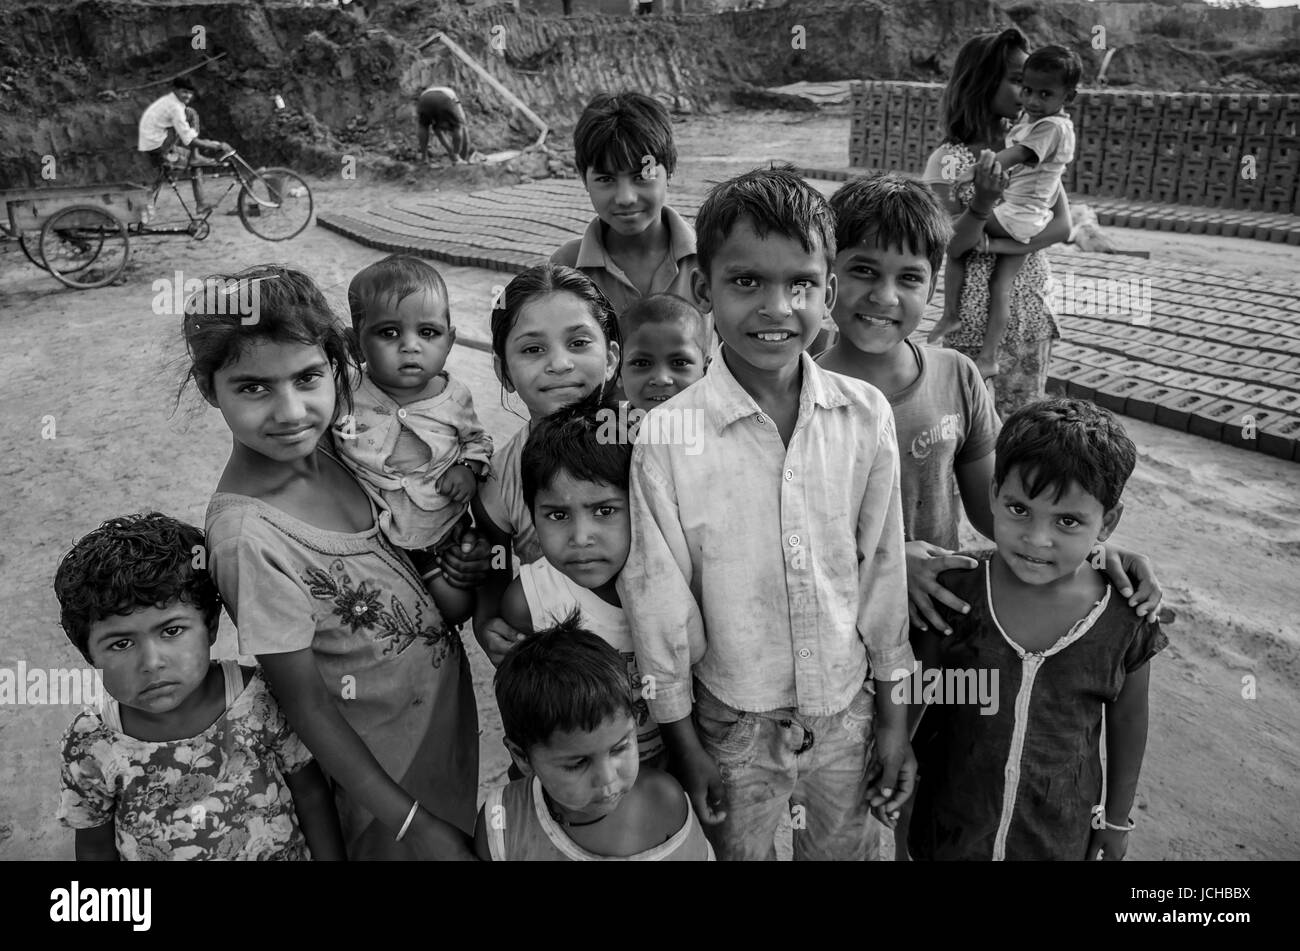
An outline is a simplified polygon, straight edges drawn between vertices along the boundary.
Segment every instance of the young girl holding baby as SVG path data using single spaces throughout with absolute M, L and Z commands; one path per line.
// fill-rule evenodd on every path
M 351 409 L 350 375 L 356 371 L 353 350 L 317 286 L 303 272 L 264 265 L 225 279 L 257 282 L 258 320 L 245 324 L 239 316 L 188 313 L 183 328 L 191 364 L 188 375 L 208 403 L 219 409 L 232 435 L 232 449 L 207 513 L 208 564 L 238 632 L 241 653 L 255 655 L 291 723 L 333 782 L 349 859 L 470 857 L 466 837 L 474 828 L 478 754 L 477 714 L 467 661 L 458 636 L 437 608 L 411 563 L 378 529 L 376 508 L 330 446 L 329 430 Z M 443 555 L 445 572 L 456 580 L 473 580 L 487 564 L 464 553 L 468 543 Z

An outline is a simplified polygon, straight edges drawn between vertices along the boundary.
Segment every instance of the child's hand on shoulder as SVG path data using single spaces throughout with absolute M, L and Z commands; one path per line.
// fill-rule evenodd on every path
M 975 569 L 980 565 L 975 559 L 954 553 L 928 542 L 918 540 L 906 543 L 905 548 L 910 621 L 912 625 L 924 631 L 932 628 L 946 636 L 953 632 L 942 618 L 934 602 L 938 601 L 955 611 L 966 614 L 970 606 L 938 583 L 938 576 L 946 570 Z
M 448 497 L 455 502 L 464 504 L 472 500 L 477 491 L 478 481 L 473 472 L 466 465 L 454 464 L 438 480 L 434 486 L 439 493 Z

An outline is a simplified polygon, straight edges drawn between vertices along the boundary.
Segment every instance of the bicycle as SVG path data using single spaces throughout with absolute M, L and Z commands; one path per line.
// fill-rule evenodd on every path
M 70 288 L 89 289 L 112 284 L 127 266 L 131 236 L 186 234 L 200 241 L 210 234 L 209 218 L 237 187 L 237 212 L 247 231 L 269 241 L 289 240 L 301 233 L 310 222 L 314 202 L 308 184 L 292 170 L 277 167 L 254 169 L 233 149 L 212 162 L 201 165 L 206 177 L 233 179 L 220 199 L 199 215 L 185 201 L 176 184 L 193 176 L 196 165 L 185 169 L 168 163 L 159 170 L 152 187 L 131 183 L 82 186 L 57 186 L 0 192 L 0 199 L 9 211 L 9 234 L 0 233 L 0 237 L 16 238 L 26 257 Z M 172 188 L 187 216 L 184 224 L 144 222 L 143 213 L 167 184 Z

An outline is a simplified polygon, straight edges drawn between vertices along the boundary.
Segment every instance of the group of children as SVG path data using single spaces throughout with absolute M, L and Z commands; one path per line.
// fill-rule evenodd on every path
M 1147 660 L 1166 643 L 1152 614 L 1161 594 L 1146 560 L 1109 545 L 1136 450 L 1112 415 L 1081 400 L 1045 400 L 999 424 L 979 372 L 966 357 L 910 342 L 934 291 L 952 225 L 926 187 L 889 173 L 847 183 L 829 202 L 789 169 L 756 170 L 714 187 L 691 228 L 665 204 L 676 156 L 667 112 L 648 96 L 626 94 L 593 100 L 574 133 L 578 165 L 598 216 L 583 237 L 510 282 L 491 310 L 492 360 L 503 390 L 527 409 L 527 423 L 501 443 L 484 434 L 467 388 L 444 370 L 456 334 L 443 281 L 427 261 L 395 255 L 362 270 L 348 288 L 353 335 L 345 337 L 310 278 L 287 268 L 260 268 L 241 276 L 261 281 L 259 321 L 192 312 L 184 321 L 193 382 L 230 426 L 233 447 L 202 532 L 157 513 L 109 520 L 66 555 L 55 582 L 67 636 L 104 675 L 109 704 L 78 716 L 65 738 L 61 819 L 76 831 L 78 858 L 204 858 L 759 859 L 772 857 L 778 824 L 792 824 L 795 858 L 873 859 L 881 821 L 913 858 L 1122 858 L 1146 734 Z M 477 717 L 456 625 L 469 617 L 491 663 L 513 780 L 477 806 Z M 899 685 L 935 671 L 982 671 L 1010 690 L 993 715 L 941 691 L 909 704 Z M 258 670 L 208 660 L 223 602 Z M 962 511 L 996 547 L 972 557 L 954 555 Z M 839 332 L 829 351 L 807 353 L 829 315 Z M 1103 778 L 1098 749 L 1104 710 L 1108 756 Z

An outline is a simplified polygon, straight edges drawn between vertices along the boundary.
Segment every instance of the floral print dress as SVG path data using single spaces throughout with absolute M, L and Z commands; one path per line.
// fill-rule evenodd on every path
M 992 384 L 996 410 L 1003 421 L 1018 408 L 1045 396 L 1052 340 L 1061 338 L 1049 304 L 1049 285 L 1052 278 L 1051 266 L 1044 251 L 1029 253 L 1013 284 L 1009 323 L 998 353 L 999 372 Z M 989 283 L 997 255 L 972 251 L 965 257 L 966 269 L 959 307 L 960 327 L 946 335 L 943 344 L 976 360 L 982 347 L 988 321 Z M 965 146 L 946 143 L 932 153 L 921 179 L 927 184 L 945 184 L 957 181 L 976 164 L 976 156 Z M 961 182 L 953 187 L 954 199 L 964 207 L 973 197 L 973 182 Z
M 389 543 L 376 525 L 361 534 L 321 530 L 257 499 L 219 491 L 211 499 L 206 520 L 209 566 L 228 611 L 237 626 L 240 653 L 258 655 L 312 649 L 322 681 L 342 714 L 390 777 L 433 814 L 472 835 L 476 811 L 478 759 L 477 712 L 468 663 L 458 631 L 446 625 L 407 556 Z M 413 859 L 416 855 L 335 782 L 335 798 L 349 859 Z
M 58 817 L 64 826 L 75 829 L 97 828 L 113 821 L 117 851 L 121 860 L 305 860 L 310 858 L 285 779 L 313 760 L 311 754 L 293 732 L 258 670 L 245 687 L 239 665 L 232 660 L 222 662 L 227 701 L 225 713 L 199 735 L 190 738 L 156 742 L 137 739 L 123 733 L 118 702 L 109 698 L 102 712 L 86 709 L 76 717 L 63 739 L 62 791 Z

